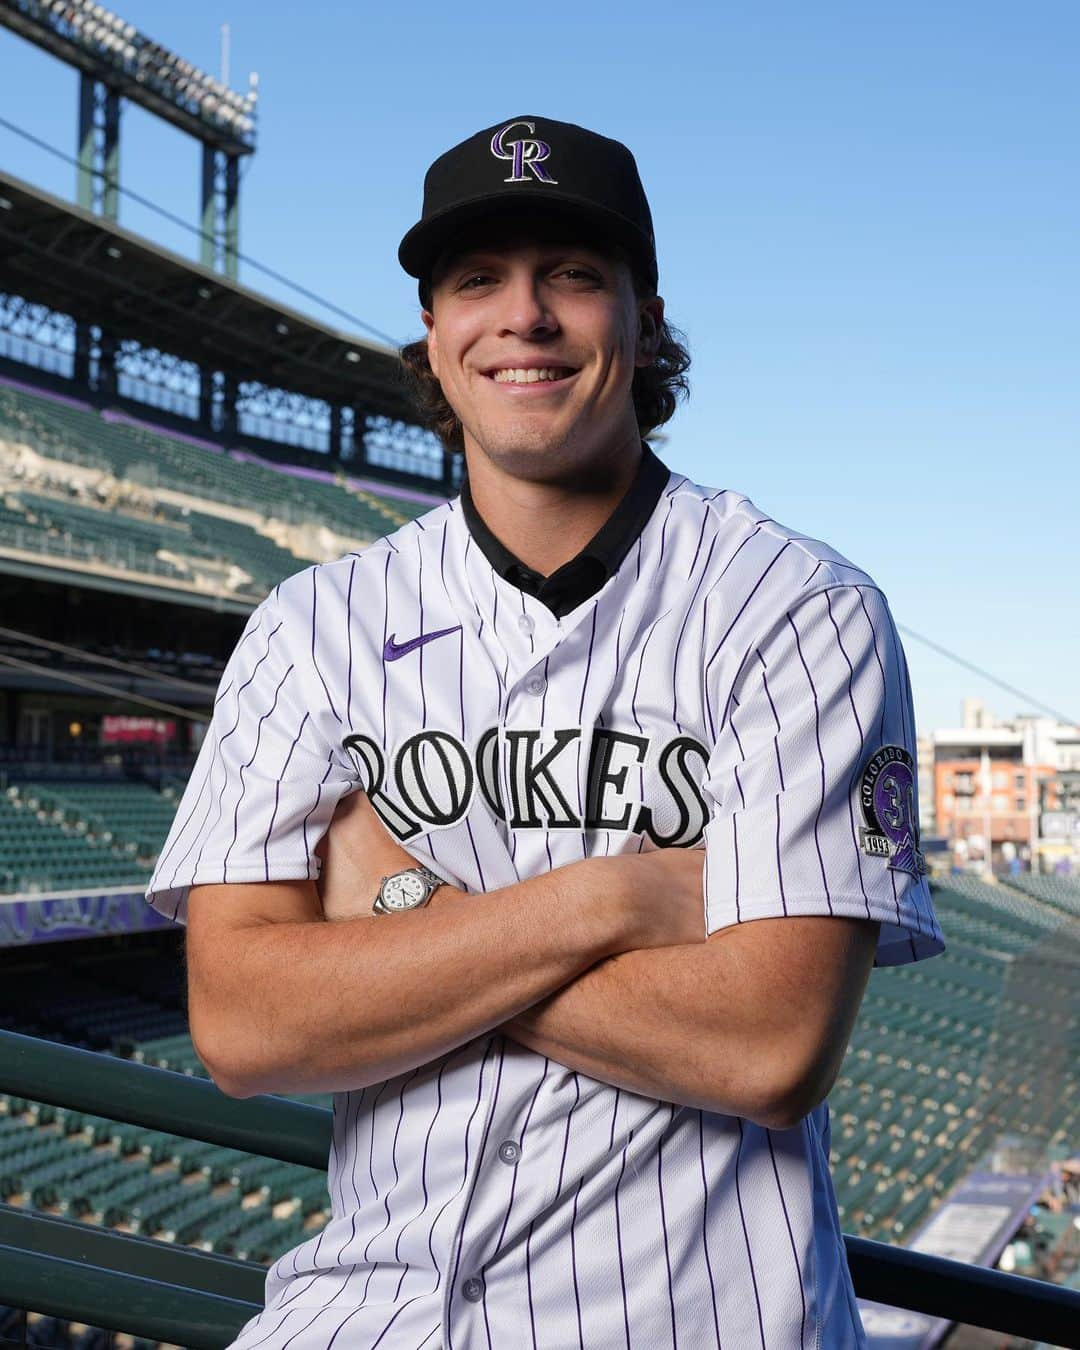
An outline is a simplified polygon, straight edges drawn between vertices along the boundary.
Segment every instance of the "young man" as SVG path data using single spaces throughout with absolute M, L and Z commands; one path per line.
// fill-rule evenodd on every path
M 868 576 L 825 545 L 779 525 L 738 493 L 701 487 L 663 466 L 642 438 L 671 415 L 687 360 L 664 322 L 649 209 L 628 149 L 579 127 L 527 116 L 489 128 L 448 151 L 427 172 L 422 219 L 403 239 L 398 257 L 420 284 L 426 338 L 404 353 L 426 415 L 468 464 L 462 494 L 359 554 L 290 577 L 255 612 L 224 675 L 211 729 L 149 889 L 151 903 L 188 925 L 191 1028 L 199 1053 L 226 1093 L 334 1091 L 329 1224 L 269 1271 L 265 1310 L 245 1327 L 236 1346 L 493 1350 L 689 1346 L 845 1347 L 863 1345 L 830 1181 L 827 1094 L 840 1064 L 870 968 L 929 956 L 943 949 L 918 851 L 911 699 L 904 659 L 884 598 Z

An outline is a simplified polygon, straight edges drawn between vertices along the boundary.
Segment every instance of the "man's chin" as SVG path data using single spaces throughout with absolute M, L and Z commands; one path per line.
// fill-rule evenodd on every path
M 574 440 L 565 430 L 526 428 L 519 427 L 509 431 L 495 432 L 474 437 L 480 452 L 502 471 L 513 477 L 533 481 L 551 481 L 561 476 L 576 460 Z

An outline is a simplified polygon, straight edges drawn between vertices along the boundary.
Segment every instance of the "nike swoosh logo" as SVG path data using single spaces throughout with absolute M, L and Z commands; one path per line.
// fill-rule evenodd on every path
M 383 661 L 396 661 L 421 647 L 426 643 L 461 630 L 461 624 L 450 628 L 420 635 L 399 645 L 395 640 L 397 634 L 391 634 L 385 643 L 383 651 Z

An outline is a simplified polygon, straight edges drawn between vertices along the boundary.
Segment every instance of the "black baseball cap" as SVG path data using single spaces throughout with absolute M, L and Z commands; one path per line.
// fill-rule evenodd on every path
M 403 237 L 397 254 L 404 271 L 420 280 L 421 297 L 436 260 L 447 244 L 472 223 L 505 216 L 536 213 L 590 224 L 599 238 L 621 244 L 653 288 L 657 286 L 658 272 L 651 214 L 632 152 L 623 144 L 576 125 L 530 115 L 503 121 L 471 136 L 436 159 L 425 176 L 421 219 Z

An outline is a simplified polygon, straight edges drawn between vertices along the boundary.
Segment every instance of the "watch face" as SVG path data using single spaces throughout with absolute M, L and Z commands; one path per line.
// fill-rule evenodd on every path
M 408 873 L 392 876 L 383 886 L 383 901 L 387 908 L 401 910 L 413 908 L 424 900 L 428 889 L 426 883 L 418 876 Z

